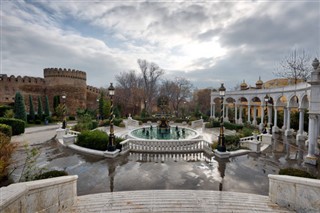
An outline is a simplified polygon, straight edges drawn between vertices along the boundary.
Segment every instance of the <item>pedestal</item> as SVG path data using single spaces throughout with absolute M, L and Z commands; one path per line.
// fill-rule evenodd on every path
M 104 156 L 108 158 L 114 158 L 119 155 L 120 151 L 121 150 L 117 149 L 114 151 L 106 151 L 104 152 Z
M 262 137 L 262 143 L 265 144 L 271 145 L 272 143 L 272 135 L 270 134 L 263 134 Z
M 77 136 L 75 135 L 64 135 L 63 138 L 63 143 L 66 147 L 67 146 L 71 144 L 74 144 L 75 142 L 75 140 Z
M 229 158 L 230 156 L 230 152 L 226 151 L 227 152 L 221 152 L 216 149 L 214 151 L 215 156 L 219 158 L 223 158 L 221 159 L 225 158 Z
M 57 136 L 56 134 L 56 139 L 59 139 L 57 140 L 62 139 L 63 139 L 64 134 L 65 136 L 66 130 L 64 129 L 60 128 L 56 130 Z

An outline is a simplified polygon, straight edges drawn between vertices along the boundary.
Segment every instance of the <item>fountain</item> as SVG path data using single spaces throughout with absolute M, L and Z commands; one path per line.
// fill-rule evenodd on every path
M 198 132 L 192 129 L 183 127 L 171 127 L 169 123 L 169 119 L 171 116 L 168 105 L 169 99 L 165 96 L 161 96 L 158 100 L 158 106 L 160 109 L 160 113 L 155 116 L 160 119 L 156 127 L 150 125 L 150 127 L 144 127 L 138 128 L 133 130 L 128 134 L 130 138 L 139 139 L 143 139 L 164 140 L 176 140 L 191 139 L 195 139 L 199 137 L 199 136 Z

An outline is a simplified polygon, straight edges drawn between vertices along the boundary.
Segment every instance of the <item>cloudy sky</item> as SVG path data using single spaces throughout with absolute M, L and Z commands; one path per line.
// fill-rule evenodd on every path
M 172 78 L 182 76 L 189 79 L 197 88 L 218 87 L 223 81 L 228 89 L 246 79 L 247 84 L 254 85 L 260 75 L 263 81 L 275 78 L 273 73 L 278 66 L 279 61 L 295 49 L 300 50 L 305 50 L 312 58 L 320 56 L 320 4 L 318 0 L 310 1 L 305 0 L 279 1 L 266 0 L 218 1 L 213 0 L 189 1 L 172 1 L 168 0 L 152 1 L 120 1 L 112 0 L 92 1 L 86 0 L 68 1 L 64 0 L 40 1 L 15 1 L 1 0 L 1 73 L 9 75 L 26 75 L 43 77 L 43 68 L 52 67 L 77 69 L 87 72 L 87 84 L 98 87 L 109 85 L 117 74 L 131 70 L 139 71 L 137 59 L 144 59 L 157 64 L 165 70 L 164 78 Z

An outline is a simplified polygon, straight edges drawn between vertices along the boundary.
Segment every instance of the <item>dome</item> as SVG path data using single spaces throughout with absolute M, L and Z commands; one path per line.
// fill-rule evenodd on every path
M 260 76 L 259 75 L 259 79 L 256 83 L 256 85 L 263 85 L 263 81 L 262 81 Z
M 244 82 L 246 81 L 244 79 L 243 81 L 240 85 L 240 89 L 243 90 L 247 89 L 248 85 Z

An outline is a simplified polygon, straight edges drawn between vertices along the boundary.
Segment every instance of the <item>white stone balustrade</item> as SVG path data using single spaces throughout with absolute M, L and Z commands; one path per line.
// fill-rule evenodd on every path
M 76 188 L 78 176 L 66 176 L 46 179 L 42 180 L 12 184 L 6 187 L 0 188 L 0 212 L 70 212 L 72 206 L 76 204 L 77 196 L 77 188 Z
M 252 135 L 254 136 L 245 137 L 240 139 L 240 141 L 239 141 L 241 146 L 249 148 L 250 150 L 256 152 L 256 153 L 260 153 L 261 151 L 261 141 L 263 136 L 261 135 Z
M 179 153 L 202 152 L 202 151 L 208 153 L 208 154 L 212 154 L 211 144 L 208 142 L 204 140 L 197 139 L 189 140 L 144 140 L 128 139 L 122 142 L 121 141 L 122 147 L 122 153 L 125 153 L 130 151 L 139 152 L 153 152 L 158 153 L 156 152 L 174 153 L 178 152 Z
M 282 207 L 285 207 L 298 212 L 315 212 L 313 213 L 319 212 L 320 208 L 320 180 L 316 179 L 305 178 L 297 177 L 282 175 L 273 175 L 269 174 L 269 197 L 273 203 L 275 203 Z

